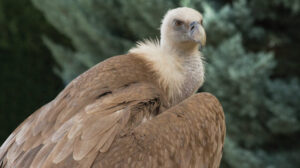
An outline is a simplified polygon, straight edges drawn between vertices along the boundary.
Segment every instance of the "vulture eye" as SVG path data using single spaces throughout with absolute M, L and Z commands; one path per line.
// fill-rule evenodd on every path
M 183 25 L 183 21 L 178 20 L 174 20 L 174 24 L 175 26 L 179 26 Z
M 200 23 L 202 26 L 203 24 L 203 20 L 201 18 Z

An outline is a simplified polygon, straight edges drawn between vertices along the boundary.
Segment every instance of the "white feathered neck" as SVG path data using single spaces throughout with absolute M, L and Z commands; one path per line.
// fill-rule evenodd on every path
M 180 97 L 182 88 L 185 78 L 184 60 L 184 56 L 180 56 L 176 51 L 177 50 L 167 49 L 161 46 L 159 40 L 146 40 L 143 42 L 139 42 L 136 47 L 131 49 L 129 52 L 143 59 L 148 62 L 151 68 L 157 73 L 159 78 L 158 80 L 161 87 L 167 92 L 171 104 L 176 97 Z M 195 57 L 200 57 L 200 52 L 197 51 Z

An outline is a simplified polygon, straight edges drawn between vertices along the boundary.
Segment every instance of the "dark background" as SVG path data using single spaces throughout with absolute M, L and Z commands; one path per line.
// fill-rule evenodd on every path
M 58 38 L 63 39 L 45 20 L 45 19 L 39 11 L 33 7 L 30 1 L 18 1 L 0 0 L 0 80 L 1 78 L 0 87 L 0 142 L 3 142 L 10 133 L 27 117 L 38 108 L 52 99 L 61 91 L 64 86 L 60 78 L 54 74 L 53 69 L 55 62 L 49 51 L 43 43 L 41 39 L 41 34 L 47 34 Z

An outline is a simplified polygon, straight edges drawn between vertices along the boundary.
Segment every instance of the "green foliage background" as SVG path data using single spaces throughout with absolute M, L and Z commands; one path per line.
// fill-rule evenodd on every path
M 32 4 L 29 0 L 19 1 L 1 0 L 0 3 L 0 143 L 2 143 L 7 137 L 19 124 L 35 110 L 55 97 L 56 95 L 63 87 L 61 79 L 55 75 L 52 71 L 55 62 L 49 51 L 43 43 L 41 37 L 42 34 L 46 34 L 57 40 L 57 36 L 61 41 L 65 41 L 45 20 L 40 12 L 34 8 Z
M 222 167 L 245 168 L 257 168 L 266 167 L 270 168 L 289 167 L 293 168 L 300 167 L 300 141 L 300 85 L 299 81 L 300 71 L 299 67 L 300 63 L 299 51 L 300 45 L 300 1 L 296 0 L 173 0 L 166 1 L 156 0 L 72 0 L 32 0 L 35 7 L 43 13 L 37 12 L 27 1 L 20 1 L 13 3 L 8 0 L 2 0 L 0 6 L 0 16 L 0 28 L 1 80 L 0 86 L 1 90 L 1 133 L 2 138 L 38 106 L 53 98 L 62 87 L 60 80 L 55 77 L 51 71 L 53 66 L 55 72 L 66 84 L 75 77 L 95 64 L 111 56 L 125 53 L 139 39 L 159 37 L 159 27 L 161 18 L 168 9 L 180 6 L 188 6 L 200 10 L 204 15 L 204 25 L 207 31 L 208 39 L 207 46 L 203 52 L 206 58 L 206 82 L 202 90 L 213 93 L 220 99 L 226 114 L 227 134 Z M 43 45 L 42 40 L 50 50 L 53 57 L 51 58 L 48 51 Z M 15 12 L 9 11 L 7 7 L 15 10 Z M 26 75 L 25 67 L 30 69 Z M 61 35 L 53 30 L 52 26 L 58 31 Z M 48 24 L 42 17 L 44 15 Z

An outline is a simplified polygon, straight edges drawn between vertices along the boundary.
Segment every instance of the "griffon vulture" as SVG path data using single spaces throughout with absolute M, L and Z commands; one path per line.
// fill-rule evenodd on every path
M 194 9 L 188 8 L 177 8 L 167 12 L 162 22 L 161 29 L 161 42 L 148 40 L 140 43 L 127 54 L 110 58 L 98 64 L 75 79 L 52 101 L 40 108 L 25 120 L 8 138 L 1 147 L 0 152 L 1 167 L 14 168 L 42 168 L 59 167 L 78 168 L 140 167 L 199 168 L 218 168 L 221 159 L 225 133 L 225 126 L 224 115 L 221 105 L 215 97 L 208 93 L 194 94 L 204 81 L 204 70 L 202 57 L 198 49 L 205 44 L 206 40 L 205 30 L 202 26 L 202 15 Z

